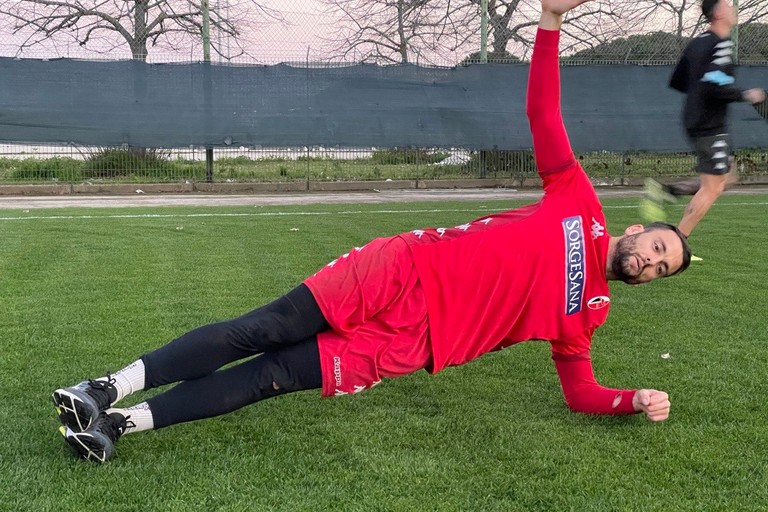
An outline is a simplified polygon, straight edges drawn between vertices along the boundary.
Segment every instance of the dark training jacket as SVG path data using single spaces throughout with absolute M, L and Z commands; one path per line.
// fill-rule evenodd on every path
M 711 31 L 707 31 L 694 38 L 685 49 L 670 79 L 669 86 L 687 95 L 683 110 L 683 119 L 685 128 L 689 136 L 695 138 L 727 133 L 727 108 L 729 103 L 743 100 L 743 90 L 735 85 L 735 66 L 733 60 L 733 43 L 730 38 L 721 38 Z

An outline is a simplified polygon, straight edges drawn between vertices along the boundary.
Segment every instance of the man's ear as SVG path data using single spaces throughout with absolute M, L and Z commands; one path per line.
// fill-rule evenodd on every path
M 644 231 L 645 227 L 641 224 L 635 224 L 630 226 L 629 226 L 625 229 L 624 234 L 627 235 L 633 235 Z

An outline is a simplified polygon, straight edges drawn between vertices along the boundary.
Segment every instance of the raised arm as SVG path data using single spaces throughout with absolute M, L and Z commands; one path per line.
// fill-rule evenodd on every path
M 581 354 L 569 356 L 553 353 L 553 357 L 566 403 L 571 410 L 586 414 L 617 415 L 633 414 L 643 412 L 652 421 L 662 421 L 668 418 L 670 407 L 669 397 L 665 392 L 650 389 L 632 390 L 623 390 L 604 387 L 598 384 L 595 379 L 588 351 Z
M 559 46 L 560 27 L 563 13 L 588 0 L 543 0 L 541 14 L 530 67 L 527 93 L 526 108 L 533 140 L 535 158 L 537 167 L 542 177 L 572 162 L 573 153 L 561 115 L 560 104 Z

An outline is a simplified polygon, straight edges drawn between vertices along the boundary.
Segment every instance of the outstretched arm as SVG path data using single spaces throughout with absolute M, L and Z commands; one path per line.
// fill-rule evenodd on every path
M 728 41 L 720 43 L 713 47 L 709 56 L 710 60 L 702 80 L 704 93 L 710 97 L 726 102 L 746 101 L 753 104 L 759 103 L 765 99 L 765 92 L 759 88 L 744 90 L 736 85 L 731 57 L 733 41 Z
M 549 173 L 569 164 L 573 159 L 573 154 L 563 122 L 560 109 L 560 84 L 558 51 L 559 51 L 559 31 L 564 13 L 587 0 L 542 0 L 542 9 L 530 67 L 527 93 L 526 110 L 529 120 L 533 140 L 535 160 L 540 174 L 544 177 Z
M 553 357 L 567 405 L 574 411 L 586 414 L 594 414 L 613 415 L 632 414 L 642 412 L 652 421 L 662 421 L 668 418 L 670 407 L 669 397 L 665 392 L 650 389 L 632 390 L 622 390 L 603 387 L 596 383 L 588 351 L 582 354 L 567 356 L 553 353 Z
M 730 45 L 733 44 L 729 41 L 717 45 L 711 49 L 711 53 L 705 57 L 710 59 L 705 73 L 701 79 L 703 90 L 705 94 L 712 98 L 727 102 L 743 101 L 755 104 L 765 101 L 765 91 L 759 88 L 743 90 L 735 85 L 735 78 L 732 71 L 731 50 Z M 669 86 L 674 89 L 687 94 L 691 86 L 690 79 L 690 64 L 688 56 L 684 53 L 678 62 L 671 76 Z
M 735 85 L 735 78 L 733 75 L 732 52 L 731 48 L 733 44 L 730 40 L 726 42 L 722 42 L 711 49 L 711 53 L 707 56 L 709 63 L 701 80 L 703 87 L 704 94 L 712 98 L 725 102 L 732 102 L 746 100 L 743 90 Z

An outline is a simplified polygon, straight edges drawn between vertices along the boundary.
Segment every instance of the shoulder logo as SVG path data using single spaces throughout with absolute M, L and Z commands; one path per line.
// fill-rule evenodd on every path
M 610 298 L 606 296 L 598 296 L 590 299 L 587 304 L 589 309 L 594 310 L 598 310 L 602 309 L 610 304 Z
M 600 237 L 605 235 L 605 227 L 594 217 L 592 217 L 592 224 L 591 229 L 592 235 L 592 239 L 595 240 Z

